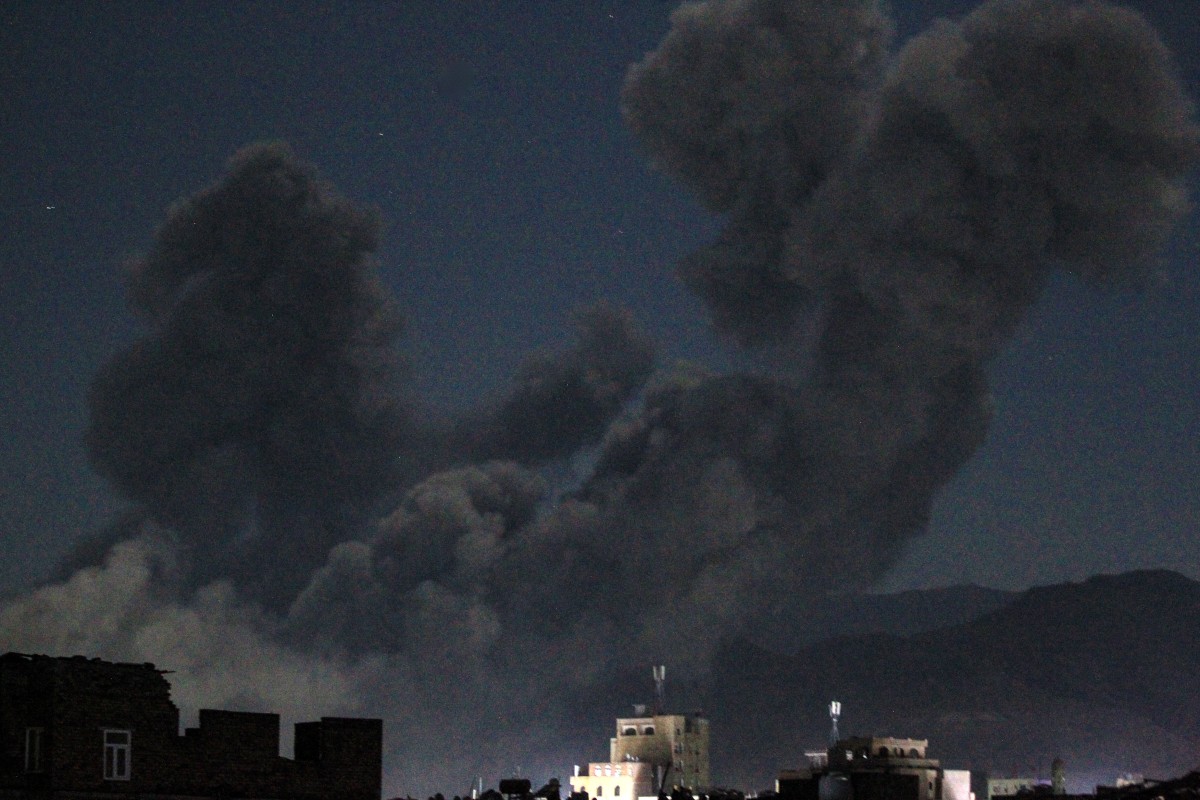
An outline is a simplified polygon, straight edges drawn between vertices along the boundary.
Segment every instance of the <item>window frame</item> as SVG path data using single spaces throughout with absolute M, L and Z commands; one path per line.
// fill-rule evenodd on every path
M 103 754 L 102 768 L 104 781 L 131 781 L 132 765 L 132 731 L 128 729 L 104 728 L 102 732 Z M 109 742 L 110 737 L 114 734 L 125 736 L 125 742 Z
M 32 726 L 25 729 L 24 772 L 29 773 L 41 773 L 45 771 L 44 756 L 45 727 Z

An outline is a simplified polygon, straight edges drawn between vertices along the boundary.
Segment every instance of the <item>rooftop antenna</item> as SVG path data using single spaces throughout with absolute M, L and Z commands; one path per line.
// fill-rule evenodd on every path
M 665 713 L 665 665 L 653 666 L 653 676 L 655 684 L 655 693 L 654 714 L 661 715 Z
M 831 722 L 831 727 L 829 743 L 830 748 L 835 747 L 840 738 L 838 727 L 838 722 L 841 715 L 841 702 L 834 700 L 829 703 L 829 711 Z

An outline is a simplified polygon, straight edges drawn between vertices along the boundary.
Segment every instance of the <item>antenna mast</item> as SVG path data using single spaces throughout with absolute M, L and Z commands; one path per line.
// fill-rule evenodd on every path
M 840 738 L 838 727 L 838 722 L 841 715 L 841 703 L 835 700 L 830 702 L 829 707 L 829 711 L 831 722 L 831 727 L 829 743 L 830 748 L 835 747 Z
M 665 713 L 665 665 L 661 665 L 652 667 L 655 686 L 655 691 L 654 714 L 661 715 Z

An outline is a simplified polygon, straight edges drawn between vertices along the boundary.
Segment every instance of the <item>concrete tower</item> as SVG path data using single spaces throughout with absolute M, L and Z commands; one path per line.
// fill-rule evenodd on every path
M 1052 763 L 1051 770 L 1051 783 L 1053 795 L 1066 795 L 1065 763 L 1061 758 L 1056 757 Z
M 838 724 L 841 714 L 841 702 L 834 700 L 829 704 L 829 710 L 831 721 L 831 729 L 829 741 L 829 745 L 832 749 L 841 738 L 839 733 Z

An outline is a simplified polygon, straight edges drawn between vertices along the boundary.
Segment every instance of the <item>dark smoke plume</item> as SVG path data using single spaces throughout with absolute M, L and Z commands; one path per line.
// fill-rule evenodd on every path
M 653 344 L 635 326 L 630 313 L 603 305 L 576 314 L 577 340 L 574 347 L 558 352 L 535 354 L 526 358 L 520 367 L 511 393 L 493 407 L 474 411 L 458 422 L 449 442 L 450 460 L 512 459 L 528 465 L 570 456 L 585 446 L 595 444 L 632 395 L 645 383 L 654 366 Z
M 630 71 L 623 95 L 626 115 L 660 166 L 695 188 L 710 206 L 734 212 L 721 240 L 685 261 L 682 272 L 708 302 L 717 326 L 752 344 L 785 340 L 801 312 L 820 318 L 809 371 L 740 379 L 712 378 L 648 404 L 634 436 L 615 440 L 596 477 L 639 499 L 641 519 L 668 519 L 679 491 L 724 459 L 758 509 L 719 557 L 738 587 L 749 586 L 754 563 L 772 563 L 799 581 L 829 573 L 871 578 L 887 568 L 908 538 L 924 529 L 933 495 L 983 442 L 990 413 L 984 366 L 1008 337 L 1055 267 L 1104 280 L 1134 279 L 1146 269 L 1184 209 L 1182 179 L 1197 155 L 1197 135 L 1190 108 L 1159 39 L 1138 15 L 1103 3 L 1011 0 L 987 3 L 960 24 L 943 23 L 906 45 L 888 73 L 866 55 L 877 51 L 882 24 L 878 2 L 716 0 L 683 6 L 662 46 Z M 756 53 L 813 35 L 807 54 L 820 57 L 821 69 L 784 72 L 810 106 L 753 84 Z M 683 569 L 694 576 L 710 560 Z M 692 111 L 678 111 L 684 95 Z
M 338 196 L 282 145 L 251 146 L 235 156 L 221 182 L 173 208 L 147 256 L 132 263 L 129 282 L 131 302 L 150 328 L 149 335 L 105 365 L 92 386 L 88 448 L 94 467 L 131 498 L 146 506 L 155 520 L 182 533 L 195 550 L 201 576 L 239 575 L 239 564 L 298 588 L 297 579 L 273 574 L 274 552 L 286 547 L 298 567 L 319 563 L 328 547 L 348 537 L 402 473 L 396 464 L 410 427 L 395 345 L 400 320 L 379 284 L 371 255 L 377 246 L 378 222 L 372 213 Z
M 512 768 L 515 754 L 545 751 L 567 760 L 572 709 L 615 672 L 665 662 L 674 676 L 702 677 L 722 640 L 749 633 L 774 605 L 872 582 L 926 526 L 934 495 L 985 441 L 991 409 L 986 369 L 1057 268 L 1101 284 L 1135 281 L 1147 271 L 1185 207 L 1184 181 L 1200 150 L 1194 115 L 1161 42 L 1140 16 L 1101 1 L 991 0 L 958 24 L 943 22 L 889 54 L 891 23 L 875 0 L 703 0 L 680 7 L 661 46 L 628 72 L 623 111 L 656 163 L 728 219 L 724 233 L 679 266 L 683 279 L 705 299 L 718 330 L 760 351 L 798 353 L 755 373 L 719 375 L 686 366 L 650 378 L 652 349 L 623 313 L 602 309 L 582 314 L 575 346 L 525 361 L 511 393 L 438 428 L 411 423 L 393 347 L 398 327 L 371 269 L 376 225 L 277 146 L 241 153 L 223 181 L 174 210 L 130 284 L 152 334 L 105 367 L 94 385 L 89 445 L 95 465 L 159 524 L 142 526 L 66 580 L 0 608 L 0 637 L 26 650 L 90 646 L 96 655 L 177 665 L 190 698 L 229 696 L 194 641 L 239 664 L 255 705 L 310 691 L 331 714 L 365 712 L 389 719 L 389 786 L 427 793 Z M 564 497 L 553 484 L 553 466 L 570 459 L 588 472 Z M 163 590 L 180 561 L 191 559 L 192 579 Z M 374 514 L 383 497 L 401 498 L 380 520 Z M 270 594 L 272 613 L 245 601 Z
M 876 0 L 741 0 L 684 4 L 672 16 L 672 29 L 657 51 L 630 69 L 622 95 L 625 118 L 645 143 L 656 165 L 690 187 L 711 210 L 729 212 L 732 220 L 720 240 L 683 260 L 680 275 L 709 305 L 720 328 L 748 343 L 760 342 L 770 329 L 790 327 L 798 304 L 810 296 L 803 286 L 780 270 L 784 235 L 795 208 L 806 200 L 844 158 L 871 106 L 888 54 L 893 25 Z

